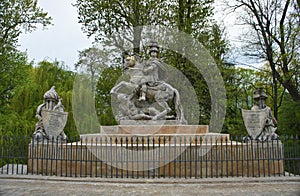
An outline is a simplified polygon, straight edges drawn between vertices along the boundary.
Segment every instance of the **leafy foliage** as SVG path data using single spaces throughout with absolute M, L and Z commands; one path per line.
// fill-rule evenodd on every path
M 121 32 L 127 30 L 133 33 L 125 38 L 130 44 L 132 44 L 136 54 L 140 52 L 140 40 L 142 28 L 133 28 L 145 25 L 152 25 L 157 24 L 157 13 L 161 10 L 156 9 L 160 2 L 161 1 L 149 0 L 126 0 L 122 1 L 114 0 L 106 0 L 102 1 L 92 0 L 77 0 L 75 6 L 77 7 L 79 15 L 79 21 L 83 26 L 82 28 L 85 33 L 89 36 L 87 37 L 94 36 L 96 40 L 106 44 L 107 45 L 112 44 L 120 49 L 124 51 L 124 45 L 125 45 L 124 38 L 112 36 L 117 32 Z
M 200 1 L 178 0 L 163 1 L 159 0 L 141 1 L 135 0 L 131 1 L 127 0 L 123 1 L 111 0 L 98 1 L 94 0 L 77 0 L 75 5 L 78 9 L 79 21 L 83 26 L 83 30 L 89 36 L 94 36 L 96 41 L 103 44 L 113 44 L 122 50 L 126 44 L 131 44 L 134 52 L 146 56 L 140 37 L 143 29 L 133 27 L 145 25 L 154 25 L 159 24 L 178 29 L 191 35 L 206 47 L 221 71 L 225 84 L 227 96 L 227 113 L 224 126 L 222 131 L 234 135 L 247 134 L 242 120 L 241 109 L 250 109 L 253 104 L 252 99 L 254 90 L 262 86 L 266 89 L 269 98 L 267 103 L 273 110 L 278 109 L 278 134 L 299 134 L 300 124 L 299 104 L 294 98 L 290 91 L 286 92 L 287 87 L 283 85 L 276 86 L 279 96 L 279 101 L 275 103 L 273 79 L 275 73 L 271 64 L 265 69 L 268 71 L 259 71 L 237 68 L 224 62 L 229 46 L 225 36 L 224 29 L 212 19 L 213 1 L 209 0 Z M 32 32 L 39 24 L 44 27 L 50 24 L 51 19 L 42 9 L 37 7 L 36 0 L 24 0 L 16 1 L 0 1 L 0 127 L 0 135 L 31 135 L 34 130 L 36 108 L 42 101 L 43 93 L 51 88 L 54 84 L 58 93 L 63 99 L 64 108 L 69 114 L 65 131 L 69 138 L 78 136 L 73 116 L 74 114 L 72 102 L 76 72 L 66 71 L 65 65 L 59 62 L 40 62 L 38 67 L 32 67 L 32 63 L 28 61 L 26 55 L 15 50 L 19 35 L 24 32 Z M 93 122 L 89 113 L 83 118 L 85 128 L 99 120 L 101 125 L 112 125 L 116 124 L 111 106 L 110 91 L 122 73 L 121 67 L 105 63 L 117 59 L 119 66 L 122 62 L 115 57 L 108 57 L 104 51 L 98 51 L 94 46 L 80 52 L 77 67 L 98 79 L 97 83 L 93 84 L 95 96 L 95 105 L 89 106 L 86 100 L 87 96 L 83 93 L 81 97 L 83 103 L 82 107 L 96 107 L 98 118 Z M 196 92 L 200 108 L 200 124 L 208 124 L 211 113 L 211 96 L 203 76 L 191 62 L 184 56 L 172 51 L 162 50 L 161 55 L 165 62 L 182 72 L 192 85 Z M 283 33 L 288 33 L 294 39 L 285 42 L 286 51 L 294 50 L 290 53 L 286 52 L 286 58 L 289 58 L 288 71 L 281 69 L 277 69 L 279 76 L 284 76 L 282 82 L 292 81 L 299 90 L 299 42 L 299 25 L 291 26 L 300 14 L 293 12 L 299 10 L 296 6 L 289 19 L 292 23 L 285 27 Z M 115 32 L 120 32 L 126 29 L 132 32 L 125 43 L 123 39 L 110 36 Z M 276 50 L 274 54 L 275 62 L 283 62 L 275 68 L 285 65 L 283 61 L 285 56 Z M 283 34 L 278 33 L 269 37 L 270 41 Z M 80 89 L 84 92 L 88 89 Z M 98 126 L 94 129 L 98 132 Z M 284 36 L 285 40 L 290 37 Z
M 99 79 L 98 80 L 96 94 L 96 102 L 97 114 L 99 118 L 99 121 L 101 125 L 115 125 L 116 123 L 113 113 L 111 105 L 111 98 L 110 91 L 114 86 L 121 75 L 122 74 L 120 66 L 115 68 L 113 67 L 109 67 L 105 69 L 104 69 Z
M 1 125 L 0 132 L 4 126 L 11 123 L 9 122 L 13 119 L 17 121 L 13 124 L 21 130 L 18 124 L 19 124 L 19 113 L 16 114 L 11 111 L 11 105 L 12 99 L 16 98 L 17 91 L 29 83 L 30 73 L 32 67 L 32 63 L 28 63 L 26 54 L 19 52 L 16 48 L 18 41 L 19 35 L 24 32 L 30 32 L 36 29 L 39 24 L 45 27 L 51 23 L 51 18 L 42 9 L 37 6 L 37 0 L 21 0 L 17 1 L 13 0 L 6 0 L 4 1 L 0 1 L 0 116 L 0 121 Z M 20 117 L 21 124 L 27 125 L 25 124 Z
M 28 74 L 27 81 L 23 84 L 17 87 L 12 98 L 7 110 L 0 120 L 1 127 L 0 128 L 0 133 L 6 135 L 14 135 L 18 133 L 20 135 L 24 134 L 27 135 L 31 135 L 34 130 L 34 126 L 37 121 L 35 118 L 35 114 L 37 106 L 43 102 L 43 96 L 46 91 L 50 89 L 52 85 L 56 86 L 56 90 L 63 100 L 63 104 L 65 107 L 65 111 L 69 112 L 67 124 L 65 128 L 65 131 L 68 136 L 74 137 L 78 136 L 73 118 L 72 111 L 72 95 L 73 83 L 75 75 L 72 71 L 64 71 L 63 66 L 64 65 L 57 62 L 52 63 L 44 61 L 39 63 L 39 66 L 35 68 L 31 68 Z
M 295 102 L 291 99 L 290 95 L 287 94 L 284 99 L 279 111 L 278 126 L 278 133 L 282 135 L 286 134 L 291 135 L 300 135 L 300 120 L 299 122 L 300 116 L 300 102 Z
M 24 32 L 30 32 L 36 29 L 37 25 L 41 25 L 45 27 L 51 24 L 51 17 L 48 16 L 47 12 L 44 12 L 43 9 L 37 6 L 37 0 L 5 0 L 0 2 L 0 55 L 10 50 L 15 48 L 18 41 L 19 35 Z
M 276 103 L 277 90 L 278 86 L 277 83 L 283 86 L 290 94 L 294 101 L 300 101 L 299 80 L 299 53 L 300 49 L 299 44 L 300 32 L 299 23 L 300 19 L 299 14 L 300 10 L 299 5 L 299 1 L 289 0 L 266 0 L 262 1 L 246 0 L 235 0 L 233 5 L 231 4 L 234 10 L 241 8 L 243 9 L 241 18 L 242 22 L 251 28 L 246 36 L 247 49 L 244 49 L 252 55 L 267 60 L 272 71 L 274 93 L 274 98 Z
M 27 60 L 26 55 L 17 51 L 14 51 L 9 54 L 0 54 L 0 114 L 5 112 L 7 106 L 11 101 L 11 100 L 15 94 L 15 88 L 22 85 L 28 81 L 29 76 L 31 67 L 32 67 L 31 63 L 27 63 Z

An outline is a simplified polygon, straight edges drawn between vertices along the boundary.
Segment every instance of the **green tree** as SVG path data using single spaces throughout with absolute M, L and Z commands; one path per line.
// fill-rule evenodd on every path
M 97 110 L 97 114 L 101 125 L 115 125 L 116 123 L 113 113 L 111 105 L 111 98 L 110 91 L 116 84 L 119 78 L 122 74 L 122 71 L 120 67 L 109 67 L 105 69 L 104 69 L 101 75 L 98 80 L 96 93 L 95 96 L 96 102 L 95 102 Z
M 92 83 L 92 92 L 94 92 L 96 87 L 96 79 L 99 78 L 102 72 L 108 65 L 109 57 L 109 53 L 105 50 L 101 50 L 98 48 L 94 46 L 79 52 L 79 59 L 77 63 L 75 65 L 76 70 L 82 73 L 89 75 Z
M 168 1 L 158 0 L 146 0 L 135 0 L 131 1 L 127 0 L 123 1 L 113 0 L 98 1 L 92 0 L 77 0 L 75 6 L 77 7 L 79 16 L 79 22 L 83 25 L 82 29 L 89 37 L 94 36 L 96 41 L 106 44 L 112 44 L 120 49 L 124 52 L 124 46 L 129 43 L 134 49 L 134 53 L 140 54 L 142 48 L 141 37 L 144 25 L 162 25 L 178 29 L 192 35 L 201 41 L 201 43 L 208 42 L 208 34 L 216 25 L 212 25 L 213 7 L 213 0 L 196 1 L 186 0 L 172 0 Z M 114 36 L 114 33 L 127 31 L 131 32 L 128 37 L 120 37 Z
M 134 49 L 134 53 L 138 54 L 140 53 L 142 28 L 139 28 L 144 25 L 153 25 L 158 23 L 154 19 L 157 6 L 159 3 L 159 1 L 151 0 L 126 0 L 122 1 L 116 0 L 105 0 L 101 1 L 93 0 L 77 0 L 75 6 L 77 7 L 79 15 L 79 21 L 83 26 L 82 28 L 85 33 L 87 33 L 88 37 L 94 36 L 96 40 L 100 41 L 106 44 L 112 44 L 120 49 L 124 51 L 125 40 L 128 40 L 127 44 L 132 44 Z M 127 37 L 120 37 L 114 36 L 114 33 L 124 31 L 128 30 L 132 33 Z
M 235 4 L 231 5 L 235 10 L 239 8 L 243 8 L 241 20 L 250 27 L 249 35 L 247 41 L 251 49 L 252 49 L 251 54 L 262 58 L 268 61 L 272 70 L 273 84 L 274 105 L 277 106 L 277 97 L 278 83 L 284 87 L 289 93 L 294 101 L 300 101 L 299 80 L 299 46 L 300 28 L 299 2 L 292 0 L 266 0 L 262 1 L 246 0 L 236 0 Z M 277 115 L 277 110 L 275 110 L 275 114 Z
M 0 55 L 4 53 L 9 50 L 16 48 L 20 34 L 24 32 L 30 32 L 36 29 L 39 24 L 45 27 L 51 24 L 51 19 L 46 12 L 43 11 L 43 9 L 37 6 L 37 0 L 6 0 L 4 1 L 0 1 Z
M 81 0 L 77 0 L 76 6 L 79 14 L 79 21 L 83 26 L 83 30 L 89 36 L 95 36 L 96 40 L 104 44 L 108 40 L 124 52 L 125 52 L 124 46 L 129 43 L 134 49 L 134 53 L 146 56 L 143 46 L 141 42 L 141 37 L 143 30 L 140 26 L 145 25 L 164 25 L 184 32 L 190 34 L 208 48 L 213 56 L 221 66 L 227 45 L 222 34 L 223 32 L 219 26 L 213 20 L 213 0 L 195 1 L 188 0 L 152 1 L 119 1 L 115 0 L 111 1 L 100 1 L 91 0 L 85 1 Z M 210 118 L 209 114 L 211 109 L 209 91 L 201 75 L 195 66 L 191 64 L 188 60 L 173 51 L 163 51 L 161 56 L 165 56 L 165 62 L 175 67 L 184 73 L 196 90 L 200 102 L 202 115 L 206 117 L 202 118 L 200 123 L 207 124 Z M 117 32 L 121 32 L 127 29 L 131 33 L 129 37 L 112 37 L 113 33 Z M 176 43 L 176 40 L 171 41 Z
M 27 163 L 27 158 L 18 157 L 19 155 L 18 150 L 23 149 L 26 151 L 30 142 L 30 138 L 35 129 L 35 124 L 39 120 L 35 118 L 37 108 L 43 101 L 43 94 L 54 84 L 59 95 L 63 100 L 63 104 L 68 114 L 68 119 L 67 124 L 64 130 L 69 139 L 75 140 L 75 138 L 79 138 L 79 135 L 76 129 L 73 117 L 72 104 L 72 96 L 73 84 L 75 73 L 65 70 L 63 64 L 58 62 L 46 62 L 44 61 L 39 63 L 39 67 L 32 67 L 31 65 L 26 74 L 26 80 L 18 84 L 14 89 L 14 96 L 10 98 L 10 102 L 6 106 L 6 111 L 2 114 L 0 114 L 0 143 L 4 150 L 3 153 L 8 156 L 15 156 L 15 159 L 6 159 L 4 158 L 0 164 L 12 163 L 25 164 Z M 15 149 L 12 147 L 17 146 L 16 150 L 6 151 L 8 144 L 10 149 Z M 3 136 L 10 136 L 6 139 L 2 140 Z M 16 138 L 10 140 L 8 138 Z M 18 136 L 21 139 L 17 140 Z
M 5 108 L 9 105 L 15 93 L 15 88 L 18 86 L 22 85 L 28 81 L 29 76 L 32 65 L 31 63 L 27 63 L 27 59 L 26 55 L 17 51 L 15 51 L 8 54 L 0 54 L 0 114 L 3 114 L 5 112 Z
M 13 96 L 5 114 L 4 114 L 0 120 L 1 125 L 0 130 L 1 134 L 24 135 L 30 135 L 33 133 L 37 120 L 35 117 L 37 106 L 43 102 L 43 94 L 47 91 L 54 85 L 58 93 L 63 100 L 63 105 L 68 113 L 68 119 L 65 131 L 68 137 L 78 137 L 73 117 L 72 104 L 72 96 L 73 84 L 75 76 L 75 73 L 70 71 L 66 71 L 63 64 L 58 62 L 48 62 L 44 61 L 39 63 L 38 67 L 33 67 L 29 70 L 28 77 L 25 83 L 16 87 Z
M 226 72 L 224 65 L 224 57 L 228 50 L 228 43 L 225 38 L 224 29 L 215 22 L 212 17 L 213 15 L 213 1 L 209 0 L 202 1 L 180 0 L 176 0 L 172 1 L 168 1 L 168 11 L 165 11 L 163 16 L 169 20 L 165 24 L 169 23 L 172 27 L 191 35 L 198 41 L 208 50 L 221 71 L 223 76 L 230 78 L 230 72 Z M 200 124 L 208 124 L 211 117 L 211 106 L 212 106 L 210 93 L 207 84 L 199 70 L 184 56 L 177 54 L 172 51 L 168 51 L 169 53 L 163 55 L 166 56 L 166 61 L 181 71 L 190 81 L 196 91 L 198 97 L 200 109 Z M 192 44 L 188 47 L 194 47 Z M 183 49 L 188 51 L 190 49 Z M 177 40 L 171 40 L 175 42 Z
M 242 116 L 241 109 L 251 109 L 253 102 L 253 94 L 255 87 L 255 82 L 257 81 L 255 76 L 256 72 L 255 70 L 240 68 L 230 67 L 232 77 L 230 81 L 227 81 L 226 89 L 227 99 L 227 104 L 226 117 L 223 130 L 228 133 L 234 136 L 243 134 L 243 136 L 247 134 L 243 121 Z
M 4 1 L 0 1 L 0 109 L 0 113 L 2 113 L 7 103 L 8 104 L 15 93 L 15 88 L 24 83 L 28 77 L 28 71 L 32 65 L 29 62 L 28 64 L 26 55 L 16 50 L 16 47 L 18 43 L 18 39 L 21 33 L 26 32 L 30 32 L 36 29 L 39 24 L 45 27 L 50 24 L 51 19 L 46 12 L 37 6 L 37 0 L 21 0 L 17 1 L 13 0 L 6 0 Z
M 282 104 L 283 105 L 279 108 L 278 117 L 278 134 L 281 135 L 298 135 L 299 137 L 300 124 L 300 120 L 299 122 L 300 116 L 300 102 L 294 102 L 289 94 L 286 94 L 283 99 Z

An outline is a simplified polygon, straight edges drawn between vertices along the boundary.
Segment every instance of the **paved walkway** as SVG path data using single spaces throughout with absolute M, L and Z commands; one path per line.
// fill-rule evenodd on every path
M 125 179 L 87 178 L 72 178 L 48 176 L 0 175 L 0 195 L 61 195 L 128 195 L 185 195 L 271 195 L 291 195 L 300 196 L 300 177 L 277 177 L 255 178 L 227 178 L 195 179 Z

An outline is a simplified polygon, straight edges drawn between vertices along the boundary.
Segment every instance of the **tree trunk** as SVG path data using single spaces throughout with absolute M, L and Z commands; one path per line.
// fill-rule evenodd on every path
M 298 84 L 291 78 L 291 74 L 293 74 L 293 68 L 289 66 L 291 61 L 292 55 L 296 53 L 295 49 L 288 47 L 296 44 L 297 39 L 294 35 L 289 33 L 289 29 L 297 31 L 296 27 L 293 29 L 293 23 L 289 20 L 291 16 L 289 12 L 289 7 L 292 5 L 290 0 L 282 1 L 282 3 L 273 0 L 263 1 L 269 4 L 261 3 L 262 1 L 246 0 L 237 0 L 238 4 L 235 8 L 243 7 L 247 9 L 250 17 L 255 19 L 252 21 L 244 21 L 248 24 L 254 27 L 254 29 L 262 39 L 262 41 L 258 43 L 263 49 L 266 56 L 266 60 L 268 60 L 270 64 L 272 71 L 273 83 L 273 94 L 275 97 L 274 104 L 278 101 L 276 99 L 277 93 L 278 83 L 276 83 L 275 79 L 289 92 L 291 96 L 294 101 L 300 101 L 300 93 L 297 87 Z M 276 54 L 280 54 L 280 59 L 276 59 Z M 274 110 L 276 110 L 277 105 L 274 106 Z M 298 5 L 299 7 L 299 0 L 297 0 Z M 291 51 L 287 50 L 291 49 Z
M 273 74 L 273 103 L 274 109 L 273 107 L 274 115 L 275 119 L 278 119 L 278 87 L 276 78 L 275 78 Z
M 185 29 L 184 14 L 185 9 L 184 6 L 184 2 L 183 0 L 179 0 L 178 15 L 178 28 L 180 31 L 184 31 Z
M 133 15 L 133 29 L 134 27 L 133 34 L 133 50 L 134 54 L 140 55 L 140 49 L 141 35 L 142 29 L 141 24 L 142 26 L 140 19 L 140 13 L 139 0 L 133 0 Z
M 134 47 L 133 50 L 134 54 L 135 54 L 139 55 L 140 53 L 140 47 L 141 37 L 142 27 L 140 26 L 136 26 L 138 27 L 134 27 L 134 31 L 133 46 Z

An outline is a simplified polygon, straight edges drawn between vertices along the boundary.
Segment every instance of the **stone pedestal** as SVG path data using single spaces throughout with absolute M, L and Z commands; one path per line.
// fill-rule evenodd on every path
M 142 135 L 146 135 L 167 134 L 205 134 L 209 132 L 209 128 L 208 125 L 167 125 L 152 124 L 148 125 L 127 125 L 107 126 L 101 126 L 100 129 L 100 133 L 103 134 L 123 134 Z
M 197 178 L 214 177 L 239 176 L 252 177 L 281 175 L 284 173 L 283 160 L 282 142 L 256 143 L 242 143 L 230 141 L 226 143 L 220 142 L 215 143 L 203 142 L 197 142 L 191 143 L 188 141 L 174 144 L 166 143 L 161 144 L 151 143 L 136 144 L 130 143 L 119 143 L 115 144 L 110 141 L 93 141 L 93 143 L 85 143 L 79 142 L 60 145 L 44 144 L 29 146 L 28 165 L 28 172 L 36 174 L 64 176 L 80 176 L 103 177 L 131 177 L 135 178 L 140 177 L 176 177 L 193 177 Z
M 209 177 L 238 176 L 259 176 L 280 175 L 284 173 L 283 162 L 283 146 L 280 141 L 258 142 L 249 141 L 245 142 L 230 141 L 229 134 L 208 133 L 208 126 L 202 125 L 193 126 L 191 125 L 167 125 L 161 126 L 153 125 L 149 126 L 135 125 L 120 125 L 122 126 L 102 127 L 101 133 L 81 135 L 81 140 L 74 143 L 63 144 L 51 143 L 52 142 L 30 144 L 28 158 L 28 172 L 36 174 L 66 176 L 122 177 L 194 177 L 198 178 Z M 126 131 L 130 129 L 131 133 Z

